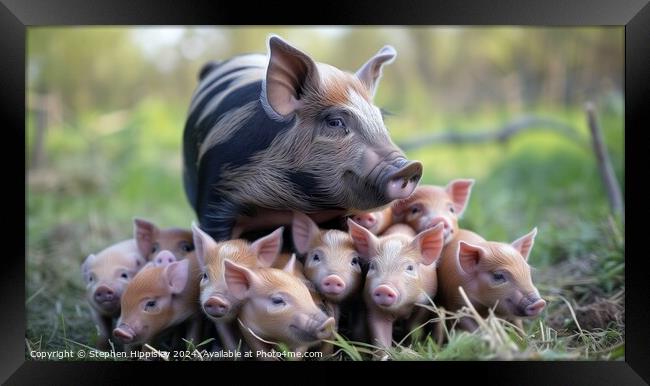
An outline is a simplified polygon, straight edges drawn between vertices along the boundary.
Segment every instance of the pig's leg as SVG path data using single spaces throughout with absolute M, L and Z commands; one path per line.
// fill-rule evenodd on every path
M 371 308 L 368 312 L 368 322 L 372 339 L 372 344 L 377 344 L 383 347 L 390 347 L 392 344 L 392 336 L 394 319 L 392 316 Z
M 237 346 L 232 324 L 231 322 L 223 321 L 215 322 L 215 326 L 222 345 L 225 350 L 232 351 L 234 352 L 237 348 Z
M 97 342 L 97 348 L 105 351 L 110 348 L 109 339 L 111 337 L 112 329 L 112 318 L 110 317 L 99 314 L 95 309 L 91 309 L 91 315 L 93 320 L 99 330 L 99 336 Z
M 463 317 L 459 320 L 459 324 L 460 328 L 469 332 L 472 332 L 478 328 L 478 324 L 477 323 L 474 319 L 467 317 Z
M 410 333 L 420 326 L 426 322 L 430 312 L 426 309 L 417 306 L 407 324 L 408 328 L 408 333 Z M 418 331 L 414 333 L 410 336 L 412 341 L 416 338 L 422 334 L 422 329 L 428 330 L 427 329 L 426 325 L 421 327 Z
M 523 331 L 525 331 L 524 328 L 522 319 L 517 318 L 513 320 L 513 324 L 517 327 Z
M 216 194 L 215 192 L 211 192 L 208 196 L 207 203 L 200 208 L 199 217 L 200 224 L 202 229 L 217 241 L 229 240 L 231 237 L 237 214 L 240 210 L 240 206 L 233 203 Z
M 187 340 L 192 342 L 195 346 L 200 343 L 202 329 L 203 325 L 202 320 L 199 316 L 192 316 L 188 322 L 186 337 Z

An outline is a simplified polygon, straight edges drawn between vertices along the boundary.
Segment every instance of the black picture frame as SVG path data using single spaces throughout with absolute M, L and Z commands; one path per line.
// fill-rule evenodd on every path
M 0 0 L 0 35 L 2 58 L 0 62 L 0 96 L 4 138 L 2 155 L 6 171 L 16 171 L 15 179 L 6 179 L 4 208 L 17 208 L 21 192 L 12 144 L 26 141 L 25 120 L 25 101 L 26 27 L 42 25 L 304 25 L 310 24 L 325 25 L 524 25 L 551 26 L 612 25 L 625 26 L 625 161 L 626 185 L 626 221 L 633 225 L 626 227 L 626 338 L 625 361 L 497 362 L 358 362 L 278 363 L 240 362 L 180 363 L 44 362 L 25 360 L 25 270 L 26 242 L 22 257 L 12 250 L 21 227 L 26 231 L 26 224 L 18 213 L 5 232 L 6 254 L 0 274 L 0 331 L 3 337 L 0 349 L 0 380 L 9 384 L 72 384 L 133 382 L 132 373 L 145 371 L 145 375 L 183 377 L 187 374 L 200 374 L 203 382 L 222 382 L 221 371 L 236 371 L 242 378 L 261 376 L 267 380 L 290 380 L 289 366 L 308 370 L 299 377 L 313 377 L 319 381 L 339 379 L 344 376 L 341 370 L 349 370 L 365 378 L 407 367 L 409 372 L 394 372 L 408 382 L 451 382 L 450 378 L 472 376 L 491 384 L 544 385 L 628 385 L 650 383 L 650 287 L 647 283 L 646 253 L 642 253 L 644 223 L 650 213 L 642 185 L 644 169 L 648 164 L 642 136 L 650 117 L 650 109 L 643 105 L 650 99 L 650 7 L 647 0 L 521 0 L 517 1 L 499 0 L 426 2 L 422 0 L 330 2 L 319 12 L 316 4 L 303 2 L 296 6 L 283 2 L 227 2 L 219 0 L 191 2 L 139 0 L 101 1 L 65 0 Z M 310 382 L 310 378 L 294 378 L 295 382 Z M 24 193 L 28 194 L 25 174 Z

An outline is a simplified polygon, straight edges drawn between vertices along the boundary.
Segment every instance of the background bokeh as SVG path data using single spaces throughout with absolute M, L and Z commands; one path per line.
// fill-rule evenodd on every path
M 144 217 L 164 226 L 188 226 L 195 217 L 183 193 L 181 178 L 181 139 L 186 113 L 200 67 L 207 61 L 250 52 L 265 52 L 268 34 L 277 33 L 318 60 L 353 72 L 386 43 L 394 46 L 399 54 L 395 62 L 385 68 L 375 103 L 389 113 L 385 121 L 395 142 L 403 146 L 409 158 L 424 162 L 423 184 L 445 184 L 454 177 L 477 179 L 462 225 L 491 239 L 510 242 L 536 226 L 540 230 L 530 259 L 538 287 L 552 302 L 542 319 L 554 330 L 570 338 L 583 312 L 601 321 L 593 326 L 606 332 L 598 343 L 613 350 L 603 352 L 610 357 L 622 357 L 623 323 L 623 241 L 621 220 L 611 215 L 591 144 L 584 107 L 585 102 L 594 103 L 618 181 L 623 188 L 624 172 L 623 27 L 538 28 L 534 27 L 371 27 L 352 28 L 342 27 L 292 28 L 283 27 L 183 28 L 29 27 L 28 32 L 26 145 L 27 155 L 27 345 L 48 349 L 66 347 L 74 342 L 93 345 L 95 334 L 84 299 L 79 265 L 85 256 L 132 235 L 132 217 Z M 443 138 L 499 131 L 522 122 L 528 129 L 505 140 L 451 142 Z M 570 352 L 576 340 L 559 341 L 556 350 Z M 561 296 L 579 312 L 576 321 Z

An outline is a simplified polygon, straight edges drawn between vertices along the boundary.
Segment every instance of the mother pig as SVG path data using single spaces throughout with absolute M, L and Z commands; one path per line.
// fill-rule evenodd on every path
M 310 214 L 317 223 L 347 214 L 369 210 L 409 196 L 415 188 L 422 174 L 421 162 L 408 160 L 390 138 L 379 110 L 372 101 L 384 64 L 391 62 L 397 54 L 391 46 L 384 47 L 353 75 L 326 64 L 317 62 L 275 35 L 268 40 L 269 55 L 252 54 L 238 56 L 226 61 L 209 63 L 201 71 L 199 84 L 193 96 L 184 133 L 184 185 L 187 196 L 197 215 L 202 229 L 218 240 L 229 239 L 247 231 L 274 227 L 291 223 L 293 210 Z

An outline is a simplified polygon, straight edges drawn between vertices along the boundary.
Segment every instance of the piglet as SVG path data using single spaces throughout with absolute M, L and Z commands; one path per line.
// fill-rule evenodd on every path
M 438 302 L 446 309 L 456 311 L 465 305 L 458 288 L 462 287 L 475 308 L 483 317 L 487 316 L 489 308 L 496 306 L 495 313 L 499 316 L 510 318 L 530 318 L 538 316 L 545 307 L 545 303 L 532 281 L 530 267 L 527 262 L 537 231 L 535 227 L 531 232 L 509 244 L 500 242 L 487 241 L 474 232 L 461 229 L 443 252 L 438 271 L 439 283 Z M 461 320 L 461 327 L 473 331 L 477 326 L 473 320 L 466 318 Z
M 352 240 L 348 233 L 337 230 L 320 230 L 315 222 L 304 214 L 295 211 L 292 226 L 292 233 L 294 245 L 299 254 L 306 255 L 304 269 L 305 277 L 312 282 L 316 289 L 330 302 L 338 305 L 357 295 L 359 291 L 362 279 L 361 260 Z M 339 319 L 339 307 L 335 307 L 337 323 Z
M 470 179 L 458 179 L 450 181 L 445 187 L 429 185 L 420 186 L 407 198 L 396 202 L 392 205 L 393 219 L 395 223 L 407 224 L 417 233 L 421 232 L 440 223 L 444 225 L 444 233 L 445 245 L 458 231 L 458 220 L 465 210 L 467 206 L 474 180 Z
M 263 355 L 258 359 L 272 359 L 269 355 L 274 344 L 282 343 L 292 352 L 305 352 L 309 347 L 331 337 L 335 322 L 334 317 L 328 317 L 314 302 L 309 290 L 302 280 L 293 275 L 295 255 L 282 270 L 275 268 L 251 268 L 226 260 L 225 264 L 225 278 L 229 289 L 233 296 L 243 302 L 238 319 L 242 334 L 249 346 L 257 353 Z
M 81 265 L 81 269 L 86 288 L 86 296 L 91 308 L 92 317 L 99 330 L 99 339 L 97 343 L 97 347 L 104 350 L 109 348 L 109 341 L 114 320 L 120 315 L 120 301 L 126 287 L 133 277 L 145 265 L 145 260 L 137 248 L 135 241 L 131 239 L 113 245 L 96 254 L 90 254 Z
M 188 338 L 196 339 L 200 316 L 199 299 L 199 293 L 200 269 L 194 253 L 190 253 L 183 260 L 174 261 L 172 252 L 162 251 L 159 255 L 136 275 L 126 289 L 121 301 L 121 314 L 113 334 L 122 343 L 132 346 L 153 342 L 165 331 L 186 321 L 190 322 Z M 163 254 L 161 260 L 156 258 Z
M 384 233 L 384 231 L 394 223 L 393 216 L 392 206 L 389 206 L 381 210 L 369 212 L 364 212 L 356 214 L 350 217 L 353 221 L 367 229 L 372 233 L 376 235 L 380 235 Z
M 159 252 L 163 250 L 169 251 L 179 260 L 191 253 L 194 249 L 192 232 L 188 229 L 176 228 L 168 228 L 162 229 L 153 223 L 144 219 L 136 218 L 133 220 L 134 226 L 134 238 L 141 253 L 149 262 Z
M 443 247 L 443 225 L 439 224 L 420 233 L 414 238 L 399 233 L 378 238 L 366 229 L 351 221 L 349 222 L 350 232 L 358 252 L 369 261 L 368 271 L 363 294 L 368 310 L 368 323 L 373 343 L 385 347 L 390 347 L 392 343 L 393 325 L 396 320 L 409 318 L 414 310 L 416 304 L 428 304 L 428 299 L 434 296 L 437 288 L 436 263 Z
M 217 242 L 194 223 L 192 227 L 197 257 L 201 268 L 200 295 L 200 303 L 204 312 L 215 324 L 221 343 L 228 350 L 233 351 L 237 348 L 235 318 L 239 310 L 240 301 L 230 293 L 224 275 L 224 260 L 228 259 L 246 267 L 270 267 L 279 255 L 282 244 L 282 227 L 271 233 L 251 243 L 242 239 Z

